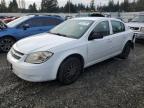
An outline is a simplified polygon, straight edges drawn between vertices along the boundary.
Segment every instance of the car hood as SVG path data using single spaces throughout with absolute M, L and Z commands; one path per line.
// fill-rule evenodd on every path
M 144 23 L 132 22 L 126 23 L 128 25 L 126 26 L 133 27 L 144 27 Z
M 57 46 L 59 46 L 71 41 L 75 40 L 77 39 L 68 38 L 60 36 L 47 33 L 44 33 L 37 35 L 23 39 L 17 42 L 14 46 L 15 49 L 23 53 L 27 54 L 37 51 L 43 51 L 43 49 L 48 50 Z

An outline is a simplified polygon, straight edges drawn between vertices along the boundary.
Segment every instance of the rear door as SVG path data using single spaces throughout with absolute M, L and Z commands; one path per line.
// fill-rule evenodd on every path
M 122 22 L 114 20 L 111 20 L 112 35 L 111 38 L 112 36 L 112 48 L 114 52 L 112 53 L 120 53 L 123 48 L 123 43 L 124 43 L 126 36 L 127 38 L 127 33 L 125 29 L 125 26 Z

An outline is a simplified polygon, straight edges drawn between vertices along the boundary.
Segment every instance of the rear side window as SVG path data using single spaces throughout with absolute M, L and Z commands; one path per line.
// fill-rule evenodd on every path
M 106 36 L 110 35 L 110 31 L 109 22 L 108 21 L 104 21 L 102 22 L 101 22 L 95 27 L 94 32 L 100 34 L 104 36 Z
M 52 18 L 45 18 L 43 21 L 43 25 L 47 26 L 50 25 L 57 25 L 61 23 L 62 21 L 60 19 Z
M 28 24 L 31 26 L 29 27 L 39 27 L 43 26 L 42 21 L 44 19 L 40 18 L 34 18 L 29 20 L 25 23 Z
M 126 31 L 125 30 L 125 26 L 122 22 L 116 21 L 111 21 L 113 32 L 114 34 L 122 32 Z

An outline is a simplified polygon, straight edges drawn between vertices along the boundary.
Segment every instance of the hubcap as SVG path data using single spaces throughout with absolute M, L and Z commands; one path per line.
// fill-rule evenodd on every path
M 81 71 L 79 70 L 79 66 L 75 63 L 72 63 L 72 62 L 66 67 L 64 77 L 69 81 L 70 81 L 76 78 L 78 76 L 76 74 L 80 73 L 77 71 Z

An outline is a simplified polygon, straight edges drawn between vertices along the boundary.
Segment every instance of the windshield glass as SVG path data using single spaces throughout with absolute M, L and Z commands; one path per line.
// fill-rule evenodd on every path
M 138 15 L 140 16 L 136 16 L 131 22 L 144 22 L 144 15 Z
M 93 21 L 89 20 L 69 20 L 67 21 L 66 21 L 63 23 L 59 25 L 51 30 L 50 31 L 49 33 L 56 34 L 58 35 L 67 37 L 72 38 L 78 39 L 82 37 L 84 33 L 88 30 L 91 25 L 92 25 Z
M 7 24 L 8 27 L 15 27 L 25 21 L 29 19 L 31 17 L 26 16 L 22 16 L 24 17 L 21 17 L 15 20 L 8 23 Z

